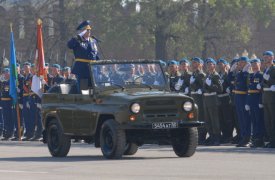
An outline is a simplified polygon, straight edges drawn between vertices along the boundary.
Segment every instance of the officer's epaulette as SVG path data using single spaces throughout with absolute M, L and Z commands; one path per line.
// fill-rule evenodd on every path
M 85 39 L 81 36 L 78 35 L 75 37 L 78 42 L 83 42 L 84 40 Z

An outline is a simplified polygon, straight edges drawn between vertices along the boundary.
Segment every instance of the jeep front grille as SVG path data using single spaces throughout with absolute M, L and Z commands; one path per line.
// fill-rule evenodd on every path
M 158 106 L 162 106 L 175 105 L 175 101 L 173 100 L 149 100 L 151 101 L 146 101 L 146 105 L 150 106 L 154 106 L 154 105 Z
M 144 115 L 144 118 L 164 118 L 177 117 L 177 110 L 175 109 L 158 109 L 156 110 L 145 110 L 143 111 Z

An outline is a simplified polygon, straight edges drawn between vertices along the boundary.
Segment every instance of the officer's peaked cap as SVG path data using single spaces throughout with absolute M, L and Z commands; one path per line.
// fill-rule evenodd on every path
M 84 21 L 78 26 L 76 30 L 82 30 L 91 29 L 91 25 L 90 27 L 91 23 L 89 20 L 85 20 L 87 21 Z

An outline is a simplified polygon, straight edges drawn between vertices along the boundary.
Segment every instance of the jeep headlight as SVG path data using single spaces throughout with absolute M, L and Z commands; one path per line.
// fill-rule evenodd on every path
M 188 112 L 192 110 L 193 106 L 194 105 L 190 102 L 188 101 L 183 104 L 183 109 Z
M 137 103 L 133 103 L 130 108 L 132 113 L 136 114 L 140 112 L 140 105 Z

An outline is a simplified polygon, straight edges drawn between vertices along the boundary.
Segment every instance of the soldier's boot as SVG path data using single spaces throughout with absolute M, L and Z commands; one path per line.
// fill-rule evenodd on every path
M 250 146 L 251 148 L 264 147 L 265 144 L 264 143 L 263 138 L 255 138 L 257 139 L 253 139 L 251 145 Z
M 250 143 L 250 137 L 243 137 L 241 141 L 240 140 L 239 144 L 236 145 L 236 147 L 249 147 Z

